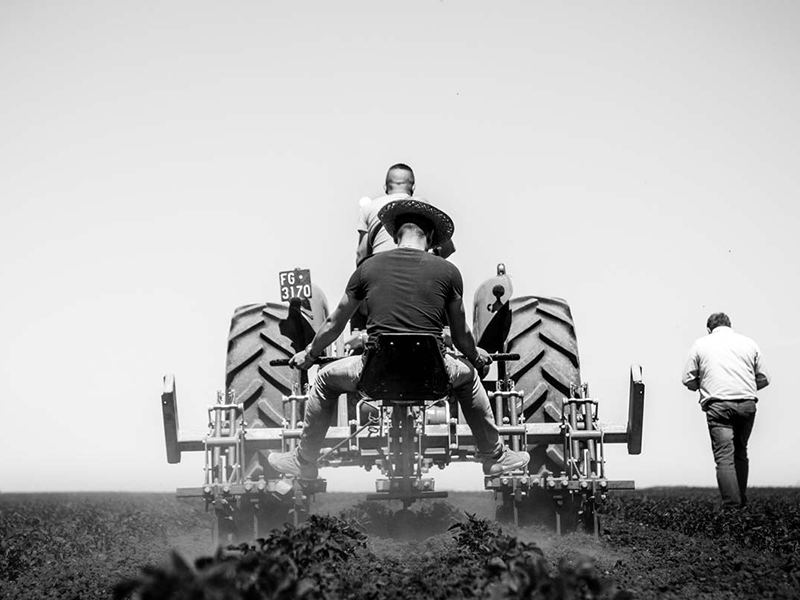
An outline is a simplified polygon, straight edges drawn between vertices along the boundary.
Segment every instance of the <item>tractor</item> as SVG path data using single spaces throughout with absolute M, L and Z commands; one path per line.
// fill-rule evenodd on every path
M 497 519 L 521 524 L 545 518 L 559 533 L 579 528 L 599 534 L 599 513 L 609 491 L 634 489 L 634 481 L 607 478 L 604 445 L 625 443 L 630 454 L 641 453 L 644 395 L 641 367 L 631 365 L 628 422 L 621 425 L 599 421 L 598 404 L 581 378 L 577 341 L 569 304 L 560 298 L 532 296 L 513 297 L 513 286 L 503 264 L 498 265 L 496 275 L 485 281 L 474 294 L 473 333 L 478 344 L 494 357 L 496 376 L 483 379 L 501 436 L 512 450 L 528 449 L 532 458 L 525 470 L 484 477 L 484 489 L 495 492 Z M 166 374 L 161 398 L 168 463 L 180 463 L 182 452 L 197 451 L 205 453 L 204 480 L 202 486 L 177 489 L 177 497 L 202 498 L 215 514 L 215 542 L 230 543 L 262 537 L 274 527 L 304 521 L 315 495 L 326 491 L 326 481 L 283 477 L 268 465 L 269 452 L 292 450 L 300 438 L 310 373 L 288 368 L 288 358 L 305 348 L 328 313 L 326 297 L 304 268 L 280 273 L 282 303 L 248 304 L 234 310 L 228 340 L 225 388 L 208 408 L 209 426 L 207 431 L 186 431 L 179 429 L 175 377 Z M 453 462 L 476 460 L 476 445 L 457 403 L 450 400 L 449 383 L 435 335 L 395 334 L 372 340 L 357 394 L 342 394 L 319 461 L 319 466 L 377 468 L 382 475 L 367 500 L 400 500 L 404 508 L 395 514 L 400 523 L 413 501 L 447 497 L 428 473 L 434 465 L 442 469 Z M 363 350 L 368 335 L 355 329 L 332 344 L 318 361 L 320 365 Z

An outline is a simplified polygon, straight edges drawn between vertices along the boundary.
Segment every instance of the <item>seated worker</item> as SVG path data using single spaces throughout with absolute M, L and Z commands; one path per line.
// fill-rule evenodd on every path
M 391 166 L 386 173 L 384 187 L 385 195 L 375 199 L 360 208 L 357 229 L 359 234 L 356 261 L 357 265 L 370 256 L 395 248 L 396 244 L 391 235 L 385 230 L 378 216 L 381 209 L 388 203 L 394 200 L 408 198 L 413 195 L 415 187 L 415 178 L 412 168 L 400 162 Z M 433 247 L 434 253 L 446 258 L 456 251 L 451 239 L 446 240 Z
M 382 224 L 397 243 L 398 248 L 378 254 L 358 266 L 350 278 L 340 303 L 324 322 L 309 345 L 290 359 L 290 366 L 308 370 L 324 349 L 335 341 L 362 300 L 368 307 L 367 331 L 371 337 L 387 333 L 428 333 L 441 336 L 446 319 L 450 326 L 453 344 L 468 358 L 458 358 L 445 353 L 444 360 L 454 395 L 473 434 L 485 474 L 494 475 L 524 467 L 530 458 L 527 452 L 512 451 L 503 445 L 479 374 L 491 360 L 485 351 L 477 347 L 465 318 L 462 275 L 453 264 L 427 251 L 431 246 L 445 242 L 452 236 L 454 226 L 450 217 L 430 204 L 411 198 L 389 202 L 379 213 Z M 281 473 L 307 479 L 317 478 L 317 461 L 341 393 L 356 391 L 366 358 L 358 354 L 328 364 L 320 369 L 311 387 L 305 409 L 305 421 L 299 445 L 294 451 L 268 455 L 269 464 Z
M 364 259 L 376 253 L 394 249 L 396 245 L 381 223 L 378 216 L 381 209 L 388 203 L 394 200 L 412 197 L 415 187 L 415 177 L 411 168 L 405 164 L 399 163 L 390 167 L 386 174 L 384 188 L 385 195 L 375 199 L 360 208 L 357 229 L 359 234 L 357 252 L 356 263 L 360 264 Z
M 385 195 L 375 199 L 360 208 L 357 228 L 359 237 L 357 251 L 356 264 L 358 265 L 370 256 L 396 248 L 396 242 L 383 225 L 379 218 L 380 211 L 387 204 L 395 200 L 409 198 L 413 195 L 415 187 L 415 176 L 413 170 L 407 165 L 400 162 L 391 166 L 386 173 L 384 187 Z M 367 320 L 366 308 L 363 304 L 355 312 L 350 321 L 352 331 L 365 329 Z M 434 253 L 446 258 L 455 252 L 455 248 L 451 239 L 446 239 L 432 249 Z

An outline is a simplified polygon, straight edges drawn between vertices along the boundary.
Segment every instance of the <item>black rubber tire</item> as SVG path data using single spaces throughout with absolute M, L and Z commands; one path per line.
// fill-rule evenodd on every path
M 570 384 L 580 385 L 580 367 L 576 335 L 570 309 L 566 301 L 559 298 L 529 296 L 511 299 L 512 322 L 507 341 L 507 352 L 521 354 L 520 360 L 508 363 L 509 374 L 515 384 L 515 388 L 525 392 L 523 407 L 526 422 L 560 422 L 562 398 L 569 396 Z M 530 472 L 536 473 L 546 469 L 558 476 L 564 468 L 563 448 L 559 445 L 529 447 L 531 454 Z
M 245 426 L 249 428 L 282 427 L 286 414 L 282 396 L 291 395 L 293 382 L 306 383 L 306 373 L 284 367 L 276 367 L 269 364 L 272 359 L 288 359 L 307 345 L 314 334 L 309 311 L 290 313 L 289 307 L 283 304 L 267 303 L 241 306 L 234 311 L 229 332 L 226 371 L 226 398 L 233 396 L 235 403 L 243 403 Z M 266 463 L 265 453 L 259 452 L 250 454 L 245 447 L 245 477 L 254 478 L 263 473 Z M 298 419 L 304 417 L 300 409 Z
M 293 377 L 297 371 L 284 367 L 269 366 L 272 359 L 287 359 L 306 346 L 309 334 L 313 337 L 313 329 L 309 323 L 305 332 L 287 327 L 288 307 L 281 304 L 268 303 L 247 305 L 237 308 L 231 320 L 226 367 L 226 392 L 235 391 L 235 402 L 244 404 L 246 426 L 251 427 L 281 427 L 285 412 L 281 396 L 292 394 Z

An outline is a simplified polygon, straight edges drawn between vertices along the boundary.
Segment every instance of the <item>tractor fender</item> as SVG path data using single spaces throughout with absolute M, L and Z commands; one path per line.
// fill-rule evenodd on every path
M 506 274 L 505 265 L 501 263 L 497 265 L 497 275 L 486 280 L 479 286 L 474 295 L 473 314 L 473 332 L 478 345 L 488 352 L 492 353 L 505 351 L 503 347 L 511 325 L 511 314 L 509 303 L 513 293 L 513 287 L 510 277 Z
M 316 284 L 312 282 L 312 295 L 311 299 L 303 301 L 302 306 L 302 311 L 303 315 L 316 332 L 329 315 L 329 305 L 324 291 Z
M 312 283 L 312 298 L 293 298 L 289 301 L 288 313 L 279 323 L 280 333 L 291 341 L 292 346 L 296 352 L 304 349 L 312 340 L 316 332 L 328 316 L 328 306 L 325 294 L 319 287 Z

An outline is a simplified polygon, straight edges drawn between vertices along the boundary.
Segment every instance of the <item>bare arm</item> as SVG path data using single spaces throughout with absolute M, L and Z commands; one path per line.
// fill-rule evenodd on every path
M 491 361 L 488 354 L 477 347 L 471 331 L 467 324 L 463 302 L 461 297 L 457 297 L 448 302 L 446 307 L 452 341 L 456 348 L 463 353 L 472 364 L 479 370 Z
M 359 236 L 356 255 L 356 262 L 357 266 L 366 256 L 367 248 L 367 242 L 368 238 L 365 231 L 358 231 Z
M 336 308 L 325 320 L 306 349 L 296 354 L 290 361 L 290 366 L 305 369 L 309 368 L 320 355 L 324 349 L 335 341 L 345 328 L 350 318 L 358 307 L 361 301 L 350 296 L 345 293 Z

